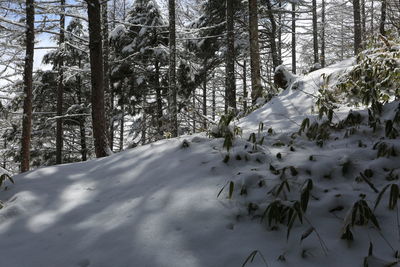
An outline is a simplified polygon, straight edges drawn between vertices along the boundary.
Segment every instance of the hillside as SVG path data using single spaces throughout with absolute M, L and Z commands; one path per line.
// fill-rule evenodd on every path
M 243 137 L 236 136 L 229 151 L 224 146 L 224 138 L 210 138 L 203 134 L 165 140 L 93 161 L 44 168 L 14 177 L 15 186 L 7 182 L 7 190 L 0 193 L 5 205 L 0 211 L 0 267 L 69 267 L 129 267 L 133 266 L 164 267 L 206 267 L 241 266 L 248 257 L 247 266 L 362 266 L 364 261 L 369 266 L 396 266 L 400 239 L 397 200 L 390 200 L 392 211 L 388 209 L 389 193 L 398 185 L 400 142 L 399 138 L 384 138 L 385 128 L 372 132 L 368 124 L 368 112 L 362 107 L 348 119 L 350 107 L 342 106 L 335 112 L 334 123 L 346 119 L 341 129 L 333 128 L 325 139 L 310 138 L 313 121 L 322 123 L 312 111 L 316 109 L 316 95 L 321 86 L 334 87 L 340 77 L 350 70 L 355 60 L 348 60 L 304 76 L 298 76 L 292 86 L 263 106 L 235 123 L 242 128 Z M 393 101 L 383 107 L 382 118 L 389 118 L 398 110 L 399 102 Z M 319 123 L 317 130 L 321 134 L 329 130 Z M 331 77 L 327 85 L 321 76 L 323 72 Z M 310 117 L 308 132 L 303 123 L 306 117 Z M 374 211 L 374 206 L 379 195 L 383 197 Z M 383 194 L 379 194 L 389 183 L 390 187 Z M 297 133 L 303 124 L 304 134 Z

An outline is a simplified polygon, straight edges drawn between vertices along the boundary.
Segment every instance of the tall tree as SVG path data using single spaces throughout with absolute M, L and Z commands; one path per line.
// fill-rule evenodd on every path
M 64 69 L 63 71 L 64 65 L 64 55 L 63 51 L 65 43 L 65 0 L 60 0 L 60 25 L 59 44 L 60 52 L 58 61 L 58 76 L 57 99 L 57 113 L 58 119 L 57 117 L 56 132 L 56 164 L 62 164 L 63 134 L 63 121 L 62 117 L 63 113 L 63 105 L 64 83 Z
M 227 32 L 226 43 L 227 47 L 226 58 L 226 78 L 225 101 L 225 112 L 227 112 L 229 107 L 236 110 L 236 92 L 235 69 L 235 45 L 234 22 L 234 0 L 226 0 L 226 26 Z
M 326 63 L 325 54 L 325 50 L 326 46 L 325 41 L 325 31 L 326 15 L 325 17 L 326 10 L 326 6 L 325 0 L 322 0 L 321 17 L 322 22 L 321 25 L 321 67 L 324 68 Z
M 319 62 L 318 49 L 318 25 L 317 6 L 317 2 L 316 0 L 312 0 L 312 16 L 313 40 L 314 58 L 314 64 L 318 63 Z
M 24 73 L 23 77 L 24 81 L 24 93 L 25 95 L 23 107 L 22 135 L 21 142 L 21 164 L 20 168 L 21 172 L 25 172 L 29 170 L 30 164 L 30 146 L 31 140 L 32 118 L 32 109 L 33 73 L 34 47 L 34 41 L 35 37 L 34 28 L 35 17 L 34 0 L 26 0 L 26 37 L 25 41 L 26 49 L 25 58 Z
M 292 40 L 291 44 L 292 62 L 292 71 L 295 75 L 296 73 L 296 33 L 296 3 L 294 2 L 290 5 L 292 5 L 292 17 L 291 34 Z
M 170 52 L 169 61 L 169 94 L 170 98 L 169 101 L 170 129 L 172 136 L 175 137 L 178 135 L 178 130 L 177 107 L 177 100 L 176 77 L 176 15 L 175 0 L 168 0 L 169 20 L 169 48 Z
M 249 26 L 250 48 L 250 57 L 252 89 L 251 95 L 253 104 L 260 97 L 262 96 L 261 78 L 260 63 L 260 51 L 259 47 L 258 26 L 258 7 L 257 0 L 249 0 Z
M 112 149 L 113 137 L 112 130 L 113 132 L 112 109 L 113 111 L 112 104 L 112 96 L 111 98 L 112 93 L 110 89 L 110 82 L 109 59 L 110 54 L 109 41 L 109 36 L 108 13 L 108 1 L 104 1 L 101 3 L 102 21 L 102 28 L 103 50 L 104 86 L 105 95 L 106 115 L 106 125 L 108 141 L 110 145 L 110 149 Z
M 270 20 L 271 28 L 269 32 L 269 36 L 271 52 L 272 56 L 273 66 L 273 70 L 275 70 L 275 68 L 281 64 L 281 63 L 278 56 L 276 40 L 277 32 L 277 27 L 276 22 L 273 11 L 271 0 L 266 0 L 268 16 L 269 20 Z
M 362 39 L 361 34 L 362 34 L 361 27 L 360 5 L 360 0 L 353 0 L 353 4 L 354 24 L 354 52 L 356 56 L 360 51 L 361 49 L 361 43 Z
M 379 30 L 381 35 L 385 36 L 386 32 L 385 31 L 386 17 L 387 5 L 386 0 L 381 0 L 381 17 L 379 27 L 380 25 Z
M 101 7 L 100 0 L 86 0 L 88 8 L 89 34 L 90 60 L 91 75 L 92 95 L 91 99 L 92 105 L 92 112 L 93 134 L 96 157 L 104 157 L 108 155 L 108 149 L 106 133 L 105 121 L 104 98 L 104 75 L 103 62 L 101 18 Z

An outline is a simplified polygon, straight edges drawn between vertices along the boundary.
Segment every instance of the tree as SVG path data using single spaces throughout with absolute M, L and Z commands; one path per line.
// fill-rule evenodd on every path
M 33 69 L 34 47 L 34 38 L 35 40 L 34 25 L 35 17 L 34 0 L 26 0 L 26 41 L 25 39 L 26 51 L 25 62 L 23 80 L 24 78 L 24 93 L 25 95 L 23 109 L 22 134 L 21 143 L 21 166 L 20 168 L 21 172 L 25 172 L 29 170 L 30 166 L 30 146 L 31 140 L 32 118 L 32 99 L 33 97 L 32 93 L 33 89 Z
M 386 0 L 381 0 L 381 17 L 379 25 L 379 30 L 381 35 L 385 36 L 386 34 L 385 27 L 386 21 L 386 17 L 387 5 Z
M 88 8 L 89 34 L 90 61 L 92 93 L 92 118 L 94 142 L 96 157 L 104 157 L 108 155 L 109 151 L 107 143 L 105 121 L 104 98 L 104 78 L 102 43 L 101 26 L 101 9 L 100 0 L 86 0 Z
M 174 137 L 178 136 L 178 130 L 177 107 L 177 100 L 176 77 L 176 19 L 175 0 L 168 0 L 169 20 L 169 54 L 170 52 L 169 61 L 169 101 L 170 131 L 172 136 Z
M 319 63 L 318 48 L 318 27 L 317 6 L 316 0 L 312 0 L 312 16 L 313 40 L 314 58 L 314 64 L 315 64 Z
M 226 57 L 226 81 L 225 102 L 226 100 L 225 107 L 225 112 L 227 112 L 229 107 L 236 110 L 236 93 L 235 70 L 235 45 L 234 22 L 234 0 L 226 0 L 226 27 L 227 31 L 226 44 L 227 48 Z
M 250 48 L 250 56 L 252 89 L 252 102 L 255 103 L 258 98 L 262 96 L 261 78 L 260 63 L 260 55 L 258 33 L 258 7 L 257 0 L 249 0 L 249 26 Z
M 61 9 L 60 18 L 60 25 L 59 46 L 61 51 L 58 61 L 58 75 L 57 98 L 57 113 L 58 119 L 57 117 L 56 136 L 56 164 L 62 164 L 63 135 L 63 121 L 62 117 L 63 113 L 63 105 L 64 83 L 64 72 L 63 68 L 64 66 L 63 53 L 65 37 L 65 32 L 64 34 L 65 26 L 65 0 L 60 0 L 60 11 Z
M 354 52 L 356 56 L 361 50 L 361 43 L 362 39 L 361 34 L 362 34 L 361 25 L 360 6 L 360 0 L 353 0 L 353 4 L 354 24 Z

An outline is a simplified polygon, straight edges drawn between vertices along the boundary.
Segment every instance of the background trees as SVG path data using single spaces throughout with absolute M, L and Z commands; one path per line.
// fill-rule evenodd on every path
M 397 1 L 368 1 L 364 0 L 342 1 L 325 0 L 305 1 L 281 0 L 220 1 L 214 0 L 172 0 L 167 2 L 154 0 L 112 0 L 101 3 L 97 0 L 21 1 L 12 2 L 0 0 L 0 49 L 2 53 L 0 61 L 1 134 L 3 166 L 16 170 L 14 161 L 21 162 L 21 171 L 30 167 L 82 160 L 92 157 L 109 155 L 108 147 L 115 151 L 156 141 L 167 137 L 207 130 L 230 106 L 239 116 L 252 108 L 251 104 L 262 104 L 280 90 L 273 81 L 275 67 L 283 64 L 294 72 L 303 73 L 354 55 L 374 37 L 384 33 L 388 38 L 399 34 L 399 5 Z M 43 70 L 38 61 L 33 65 L 34 53 L 45 50 L 47 55 L 43 57 L 45 65 Z M 39 42 L 33 47 L 34 34 Z M 31 20 L 36 9 L 36 22 Z M 31 96 L 33 111 L 29 112 Z M 56 40 L 47 42 L 41 46 L 42 40 Z M 29 129 L 30 119 L 34 126 Z M 32 143 L 27 142 L 32 134 Z M 11 155 L 13 160 L 5 159 Z

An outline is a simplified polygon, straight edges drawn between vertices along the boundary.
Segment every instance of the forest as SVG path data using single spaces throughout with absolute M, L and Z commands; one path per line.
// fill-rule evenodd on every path
M 0 0 L 0 237 L 0 267 L 50 267 L 54 266 L 103 267 L 147 266 L 152 267 L 296 266 L 398 266 L 400 262 L 399 180 L 400 172 L 400 0 Z

